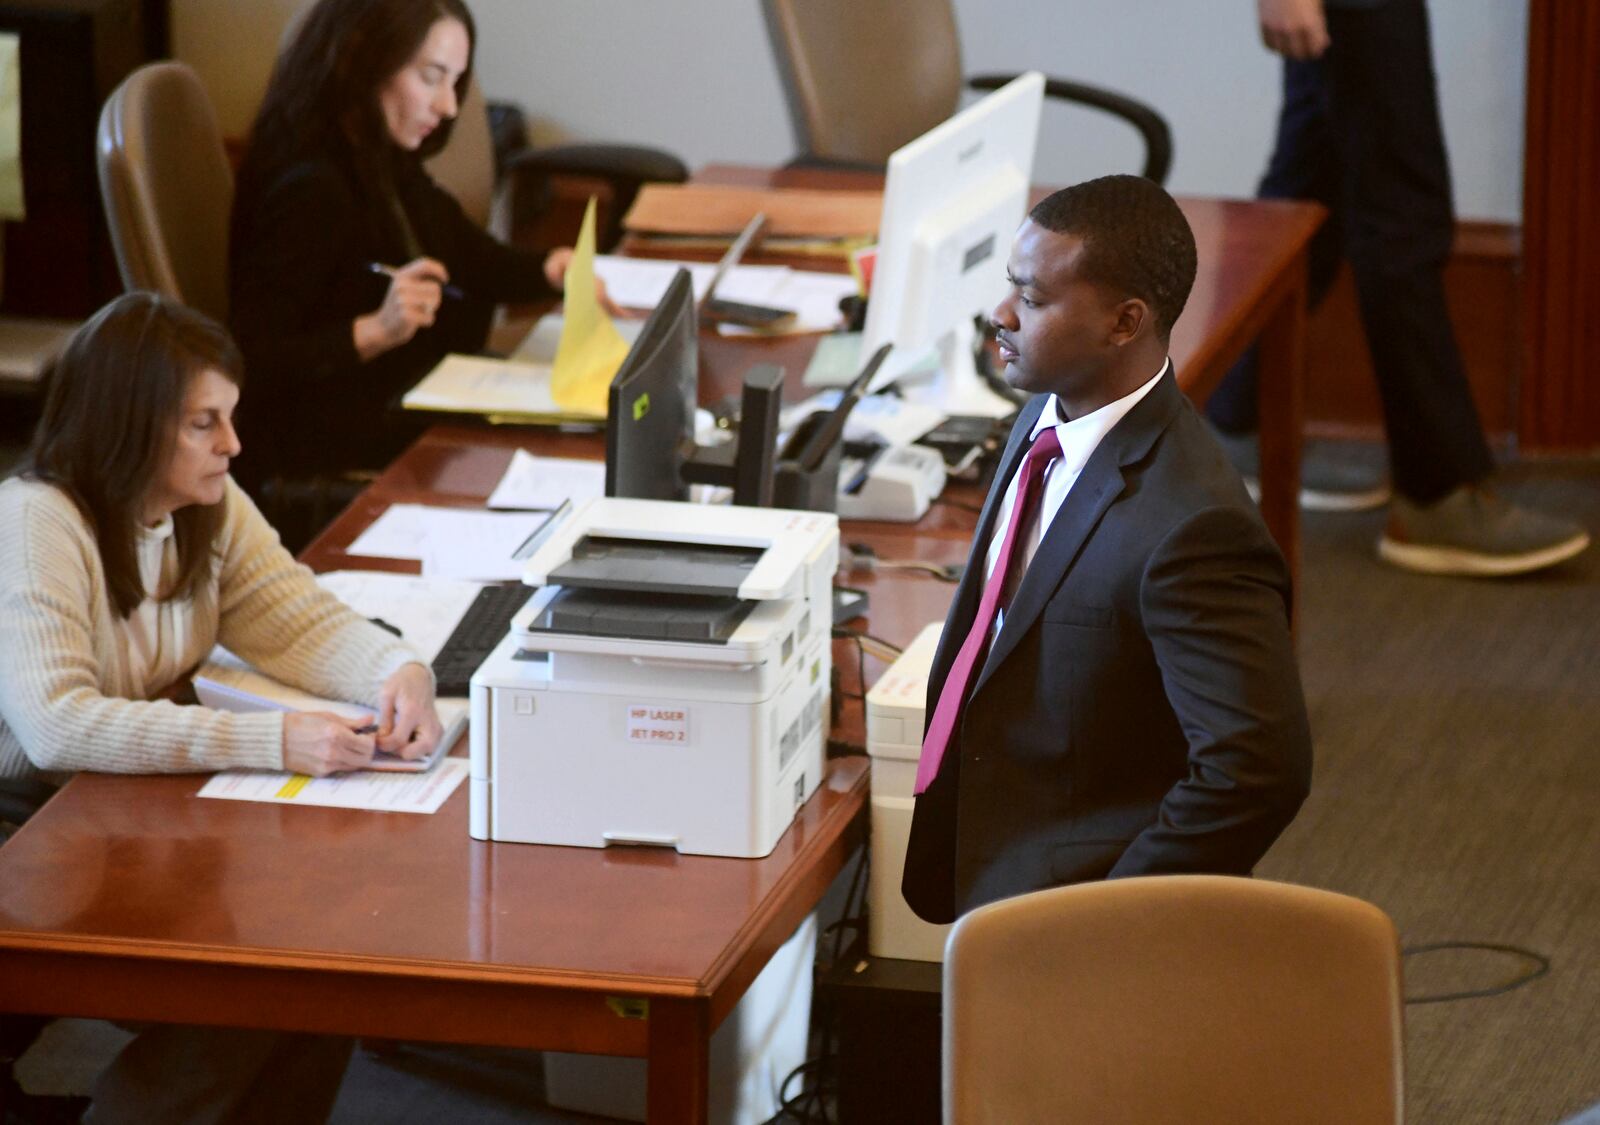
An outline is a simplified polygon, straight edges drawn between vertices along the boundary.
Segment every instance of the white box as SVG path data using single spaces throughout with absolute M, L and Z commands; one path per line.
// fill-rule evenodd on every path
M 942 630 L 940 622 L 926 626 L 868 693 L 866 703 L 868 752 L 871 758 L 871 860 L 869 890 L 869 952 L 877 957 L 941 962 L 950 925 L 932 925 L 916 916 L 902 898 L 901 883 L 914 802 L 914 786 L 923 730 L 927 682 Z
M 781 1083 L 806 1058 L 818 922 L 815 914 L 808 916 L 762 970 L 710 1041 L 708 1122 L 712 1125 L 747 1125 L 768 1120 L 778 1112 Z M 646 1061 L 641 1059 L 548 1052 L 544 1053 L 546 1097 L 552 1107 L 636 1121 L 646 1119 Z

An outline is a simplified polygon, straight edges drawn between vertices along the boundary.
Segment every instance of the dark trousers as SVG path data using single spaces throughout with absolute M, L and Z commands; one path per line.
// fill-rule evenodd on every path
M 1350 261 L 1384 411 L 1394 488 L 1414 502 L 1429 503 L 1492 472 L 1493 463 L 1471 395 L 1445 300 L 1441 273 L 1455 233 L 1452 193 L 1439 115 L 1427 13 L 1422 0 L 1391 0 L 1374 8 L 1327 8 L 1331 48 L 1317 61 L 1284 60 L 1283 97 L 1274 152 L 1258 190 L 1262 198 L 1313 199 L 1328 207 L 1331 217 L 1311 246 L 1310 299 L 1314 306 L 1328 291 L 1342 256 Z M 1206 407 L 1217 427 L 1235 433 L 1256 429 L 1257 379 L 1253 352 L 1231 371 Z

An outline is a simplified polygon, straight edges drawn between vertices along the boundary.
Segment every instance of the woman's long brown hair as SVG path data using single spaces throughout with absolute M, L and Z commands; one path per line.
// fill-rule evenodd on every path
M 76 505 L 94 533 L 113 611 L 126 618 L 147 595 L 139 572 L 136 543 L 146 498 L 172 454 L 189 383 L 203 371 L 214 370 L 237 385 L 242 382 L 242 360 L 229 334 L 210 318 L 155 293 L 134 291 L 112 301 L 78 329 L 47 372 L 47 398 L 22 475 L 59 487 Z M 212 575 L 216 539 L 224 518 L 223 504 L 186 506 L 173 513 L 179 567 L 170 589 L 149 592 L 162 600 L 198 596 Z

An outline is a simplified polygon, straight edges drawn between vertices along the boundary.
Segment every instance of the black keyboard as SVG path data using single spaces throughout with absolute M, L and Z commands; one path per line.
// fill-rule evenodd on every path
M 468 695 L 471 676 L 506 635 L 512 619 L 534 592 L 532 588 L 521 584 L 508 585 L 487 585 L 478 593 L 433 661 L 432 667 L 436 680 L 436 694 L 441 697 L 463 697 Z

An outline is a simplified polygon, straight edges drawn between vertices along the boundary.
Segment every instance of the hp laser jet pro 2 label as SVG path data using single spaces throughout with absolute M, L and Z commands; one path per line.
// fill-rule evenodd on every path
M 653 704 L 630 704 L 627 708 L 627 738 L 630 743 L 645 745 L 680 746 L 690 744 L 690 711 L 681 705 Z

